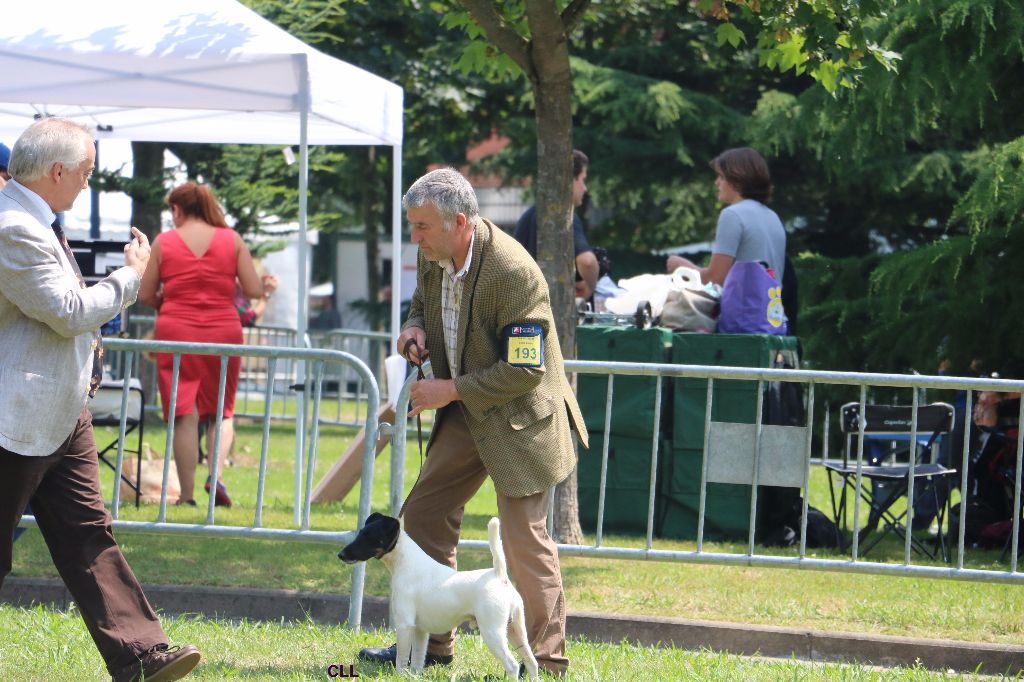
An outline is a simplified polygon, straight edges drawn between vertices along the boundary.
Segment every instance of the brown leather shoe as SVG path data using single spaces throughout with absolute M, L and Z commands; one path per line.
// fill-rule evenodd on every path
M 112 682 L 138 682 L 143 679 L 147 682 L 170 682 L 181 679 L 190 673 L 200 661 L 201 655 L 196 646 L 170 647 L 166 644 L 158 644 L 142 654 L 137 661 L 112 673 Z

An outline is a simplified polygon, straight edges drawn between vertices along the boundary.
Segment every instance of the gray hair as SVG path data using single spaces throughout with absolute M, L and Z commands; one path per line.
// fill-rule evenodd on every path
M 454 168 L 449 167 L 431 171 L 415 181 L 403 197 L 402 204 L 404 209 L 419 208 L 430 202 L 434 205 L 443 221 L 444 230 L 448 231 L 453 228 L 457 213 L 463 213 L 466 217 L 469 225 L 475 227 L 478 219 L 479 209 L 475 191 L 466 178 Z
M 44 118 L 30 125 L 19 137 L 12 148 L 8 171 L 12 178 L 20 182 L 30 182 L 38 180 L 47 175 L 55 163 L 60 163 L 70 168 L 76 168 L 88 158 L 86 143 L 93 144 L 93 136 L 89 127 L 76 121 L 60 118 Z

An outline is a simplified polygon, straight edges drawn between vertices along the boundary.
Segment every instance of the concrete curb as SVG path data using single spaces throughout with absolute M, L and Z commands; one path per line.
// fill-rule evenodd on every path
M 566 627 L 570 637 L 584 637 L 589 641 L 712 650 L 740 654 L 893 667 L 920 665 L 930 669 L 1015 675 L 1024 669 L 1024 646 L 860 634 L 669 618 L 622 616 L 588 612 L 569 612 Z M 349 596 L 283 590 L 159 585 L 144 585 L 145 591 L 154 607 L 170 615 L 197 614 L 228 619 L 270 620 L 312 620 L 319 623 L 337 625 L 347 620 Z M 19 606 L 46 604 L 66 609 L 71 599 L 62 582 L 48 579 L 8 577 L 0 594 L 0 601 Z M 362 624 L 366 627 L 386 627 L 388 610 L 385 598 L 365 597 Z

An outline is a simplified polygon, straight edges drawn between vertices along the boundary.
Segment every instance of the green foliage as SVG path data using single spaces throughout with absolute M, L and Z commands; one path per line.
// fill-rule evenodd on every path
M 727 57 L 716 47 L 713 26 L 686 6 L 654 3 L 626 8 L 595 5 L 594 17 L 581 28 L 582 35 L 572 65 L 575 100 L 574 143 L 591 157 L 588 185 L 602 220 L 590 229 L 591 241 L 610 248 L 648 250 L 711 237 L 718 208 L 714 200 L 713 176 L 706 163 L 724 148 L 740 143 L 744 119 L 739 107 L 755 98 L 747 94 L 762 85 L 761 75 L 776 83 L 777 75 L 751 72 L 754 59 Z
M 243 234 L 257 233 L 269 222 L 290 222 L 298 219 L 298 164 L 288 164 L 280 147 L 264 145 L 216 145 L 174 144 L 169 147 L 185 163 L 188 176 L 208 183 L 235 222 L 234 228 Z M 311 147 L 309 151 L 310 193 L 308 224 L 311 229 L 329 229 L 336 227 L 343 214 L 344 207 L 333 203 L 334 193 L 317 191 L 319 186 L 328 187 L 333 186 L 336 168 L 347 159 L 345 154 L 323 147 Z
M 1024 167 L 1024 137 L 1020 137 L 991 151 L 982 148 L 979 152 L 982 162 L 978 170 L 977 179 L 956 208 L 953 218 L 964 222 L 972 235 L 991 232 L 995 238 L 1005 238 L 1010 242 L 1019 240 L 1024 229 Z
M 897 254 L 846 259 L 804 257 L 795 261 L 800 280 L 801 307 L 800 328 L 807 357 L 814 367 L 833 370 L 934 373 L 941 359 L 950 359 L 956 372 L 965 372 L 972 360 L 980 360 L 983 367 L 998 369 L 1013 359 L 1024 357 L 1024 346 L 1019 323 L 1024 307 L 1004 274 L 1011 272 L 1024 256 L 1019 226 L 1009 231 L 985 232 L 974 237 L 958 236 Z
M 805 359 L 811 368 L 839 371 L 863 371 L 878 367 L 877 358 L 865 358 L 863 336 L 870 330 L 871 318 L 869 295 L 871 274 L 877 266 L 879 256 L 842 259 L 830 259 L 802 253 L 793 263 L 799 278 L 800 308 L 800 336 L 805 352 Z M 893 344 L 884 344 L 879 353 L 890 352 Z
M 1013 106 L 1014 94 L 1024 86 L 1024 7 L 1007 0 L 945 0 L 929 3 L 906 3 L 871 30 L 873 38 L 904 55 L 897 75 L 878 69 L 864 69 L 862 88 L 832 98 L 813 88 L 799 96 L 800 115 L 795 121 L 803 130 L 807 148 L 822 164 L 830 176 L 840 179 L 867 170 L 880 156 L 905 168 L 899 157 L 907 156 L 912 164 L 917 153 L 940 149 L 968 151 L 981 143 L 1002 143 L 1020 135 L 1022 128 L 1018 108 Z M 769 134 L 764 141 L 772 146 L 776 143 Z
M 258 242 L 250 242 L 248 245 L 252 256 L 256 259 L 263 259 L 267 254 L 283 250 L 287 245 L 286 240 L 280 239 L 274 239 Z
M 958 358 L 1016 352 L 1003 326 L 1021 313 L 996 281 L 1016 245 L 1022 208 L 1020 165 L 1024 119 L 1017 94 L 1024 88 L 1024 7 L 1014 0 L 861 1 L 845 0 L 728 0 L 694 3 L 659 0 L 630 4 L 596 0 L 570 35 L 574 96 L 574 144 L 592 157 L 588 183 L 596 207 L 590 240 L 603 246 L 642 250 L 711 238 L 717 212 L 708 161 L 725 148 L 751 144 L 768 156 L 776 188 L 773 206 L 790 228 L 790 251 L 814 254 L 798 260 L 808 356 L 819 368 L 931 369 L 936 347 L 945 335 Z M 485 42 L 481 28 L 454 2 L 369 3 L 363 0 L 306 0 L 286 6 L 272 0 L 250 0 L 250 4 L 322 50 L 399 82 L 406 89 L 405 185 L 429 163 L 463 163 L 467 146 L 496 129 L 513 140 L 502 153 L 473 167 L 511 179 L 536 176 L 536 133 L 530 84 L 507 57 Z M 316 198 L 343 224 L 358 223 L 362 198 L 353 192 L 364 171 L 348 157 L 328 165 Z M 505 21 L 527 40 L 522 0 L 495 4 Z M 253 205 L 289 205 L 288 197 L 257 194 Z M 867 255 L 878 249 L 897 251 L 885 256 Z M 991 302 L 1001 312 L 987 320 Z
M 447 7 L 439 3 L 434 3 L 438 11 L 443 11 L 444 15 L 441 24 L 446 28 L 462 32 L 468 38 L 454 64 L 465 75 L 480 74 L 489 82 L 495 84 L 517 79 L 525 75 L 522 70 L 511 57 L 492 44 L 481 27 L 474 21 L 468 11 L 457 7 Z M 513 28 L 525 40 L 529 40 L 530 33 L 525 14 L 525 6 L 522 0 L 512 0 L 495 4 L 495 10 L 500 14 L 506 25 Z
M 720 46 L 727 43 L 733 47 L 738 47 L 741 42 L 746 42 L 746 38 L 742 31 L 733 24 L 728 22 L 722 24 L 715 30 L 716 40 Z
M 781 153 L 802 155 L 807 136 L 796 123 L 801 110 L 778 112 L 781 117 L 759 126 L 749 113 L 776 94 L 796 102 L 798 93 L 814 84 L 809 77 L 759 68 L 758 47 L 741 42 L 738 50 L 718 47 L 722 23 L 698 12 L 691 4 L 653 2 L 640 4 L 592 3 L 585 21 L 573 35 L 574 144 L 592 157 L 588 183 L 594 203 L 600 208 L 599 223 L 591 226 L 591 241 L 614 248 L 652 249 L 712 238 L 718 206 L 714 203 L 713 177 L 706 163 L 725 148 L 750 144 L 761 129 L 789 139 L 772 144 Z M 772 161 L 780 189 L 776 206 L 784 218 L 811 223 L 813 233 L 848 230 L 848 222 L 829 231 L 830 224 L 812 208 L 825 197 L 828 187 L 807 188 L 792 181 L 805 182 L 799 160 Z M 498 162 L 511 176 L 534 176 L 536 167 L 529 96 L 524 96 L 502 129 L 514 142 Z M 748 12 L 733 15 L 729 25 L 747 35 L 757 35 L 761 19 Z M 863 252 L 869 247 L 866 238 L 860 238 L 855 251 Z M 827 100 L 832 98 L 820 88 L 815 88 Z
M 89 181 L 90 187 L 102 192 L 123 192 L 134 200 L 149 203 L 161 204 L 166 191 L 165 184 L 172 179 L 169 169 L 164 173 L 164 183 L 156 182 L 148 178 L 139 179 L 125 175 L 123 167 L 115 170 L 110 170 L 103 168 L 96 168 Z
M 368 0 L 304 0 L 284 2 L 277 0 L 242 0 L 249 8 L 265 17 L 273 17 L 273 22 L 303 42 L 314 44 L 329 44 L 339 41 L 338 36 L 328 28 L 336 22 L 343 21 L 348 17 L 348 5 L 366 5 Z
M 869 57 L 890 70 L 899 58 L 898 54 L 871 41 L 865 31 L 865 25 L 885 11 L 898 5 L 894 0 L 874 0 L 867 2 L 823 0 L 698 0 L 697 5 L 701 11 L 724 22 L 715 30 L 719 45 L 729 44 L 734 48 L 746 40 L 746 32 L 733 22 L 737 16 L 752 22 L 761 65 L 783 71 L 794 70 L 797 74 L 807 73 L 832 94 L 840 86 L 851 88 L 859 81 L 864 63 Z
M 1024 84 L 1024 7 L 1005 0 L 946 0 L 931 3 L 905 3 L 871 30 L 876 41 L 904 55 L 898 75 L 865 70 L 863 87 L 833 99 L 811 89 L 797 96 L 766 96 L 754 115 L 754 131 L 767 147 L 821 169 L 833 194 L 820 218 L 809 217 L 809 226 L 821 236 L 822 253 L 858 252 L 835 226 L 851 221 L 850 234 L 865 234 L 864 225 L 898 251 L 882 258 L 829 261 L 828 271 L 859 272 L 867 260 L 873 263 L 864 289 L 829 289 L 830 283 L 818 276 L 825 265 L 801 261 L 810 273 L 810 282 L 801 281 L 801 295 L 812 295 L 801 328 L 812 336 L 804 342 L 815 364 L 832 368 L 935 371 L 940 344 L 960 372 L 976 357 L 990 370 L 1024 354 L 1015 323 L 1024 312 L 1003 277 L 1020 261 L 1024 194 L 1021 166 L 1024 152 L 1024 124 L 1016 95 Z M 866 331 L 849 337 L 848 319 Z M 805 247 L 817 241 L 804 233 L 801 240 Z

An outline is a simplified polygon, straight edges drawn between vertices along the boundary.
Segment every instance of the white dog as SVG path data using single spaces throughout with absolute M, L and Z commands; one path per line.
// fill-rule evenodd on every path
M 466 621 L 475 622 L 485 643 L 514 680 L 520 669 L 506 641 L 509 635 L 516 649 L 521 652 L 529 679 L 537 679 L 538 665 L 528 643 L 522 598 L 509 580 L 500 535 L 499 519 L 493 517 L 488 524 L 488 535 L 494 568 L 459 572 L 432 559 L 407 535 L 397 519 L 373 512 L 368 518 L 355 539 L 338 554 L 339 559 L 348 564 L 379 558 L 393 575 L 390 605 L 392 622 L 397 631 L 396 671 L 402 672 L 410 661 L 412 670 L 418 673 L 424 666 L 429 634 L 447 632 Z

